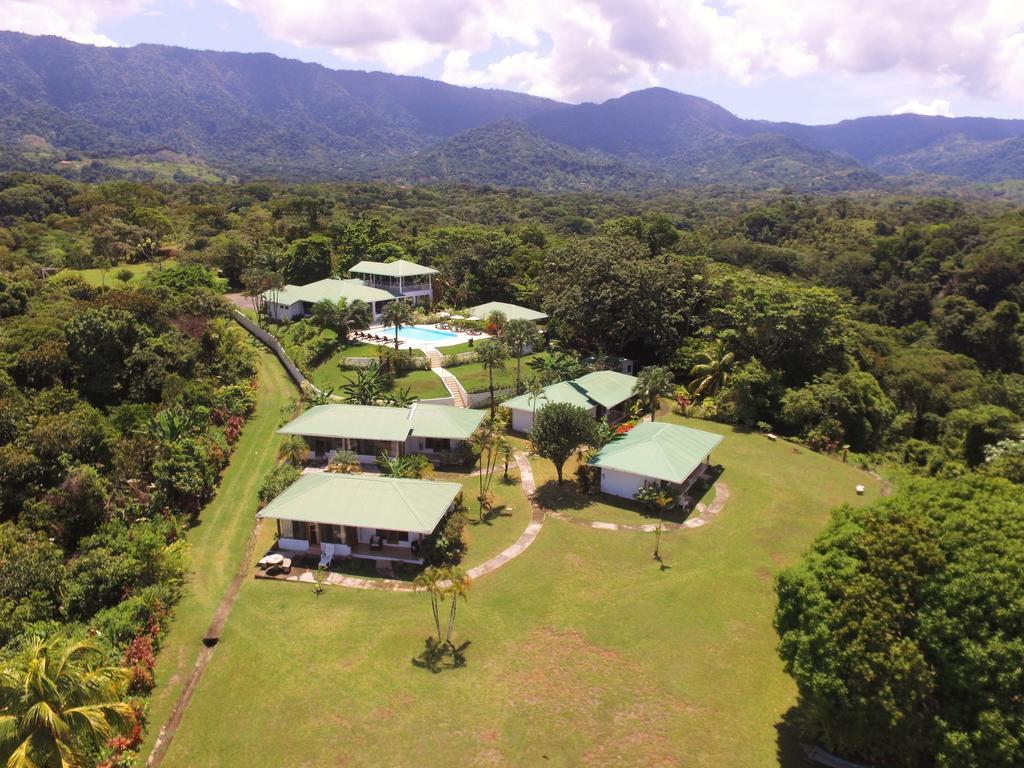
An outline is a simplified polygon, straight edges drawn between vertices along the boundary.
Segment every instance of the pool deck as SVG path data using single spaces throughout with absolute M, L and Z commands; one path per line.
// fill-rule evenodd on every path
M 480 333 L 472 335 L 463 332 L 449 331 L 454 336 L 448 337 L 438 337 L 437 339 L 428 341 L 414 338 L 406 338 L 400 329 L 399 338 L 404 347 L 423 350 L 438 348 L 463 344 L 471 340 L 478 341 L 489 338 L 488 334 Z M 389 337 L 393 345 L 394 331 L 393 327 L 378 324 L 370 327 L 367 332 Z M 427 328 L 434 330 L 433 326 L 412 326 L 422 328 Z M 372 343 L 383 344 L 383 342 L 364 341 L 364 343 Z

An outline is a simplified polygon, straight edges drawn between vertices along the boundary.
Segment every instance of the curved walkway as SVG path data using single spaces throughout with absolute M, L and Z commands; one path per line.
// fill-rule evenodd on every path
M 708 505 L 699 502 L 695 510 L 697 514 L 689 519 L 682 523 L 663 522 L 662 528 L 666 531 L 690 529 L 702 527 L 710 522 L 718 515 L 729 499 L 730 493 L 728 486 L 720 481 L 716 481 L 715 486 L 716 492 L 715 499 Z M 548 514 L 561 520 L 583 527 L 604 530 L 640 532 L 653 532 L 657 530 L 657 524 L 621 524 L 586 520 L 561 511 L 547 510 Z
M 525 454 L 517 452 L 514 457 L 520 472 L 520 483 L 532 509 L 531 520 L 516 542 L 500 553 L 467 571 L 469 578 L 475 579 L 493 572 L 518 556 L 530 546 L 539 534 L 544 522 L 545 511 L 533 500 L 536 488 L 532 469 Z M 413 592 L 420 590 L 410 582 L 393 579 L 367 579 L 335 573 L 328 573 L 323 584 L 351 588 L 384 591 Z M 279 581 L 301 582 L 310 584 L 314 584 L 313 571 L 307 571 L 297 575 L 273 579 Z

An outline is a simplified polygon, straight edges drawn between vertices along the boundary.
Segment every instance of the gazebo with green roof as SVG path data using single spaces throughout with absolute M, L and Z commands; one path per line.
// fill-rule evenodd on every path
M 422 539 L 432 534 L 446 515 L 457 504 L 462 487 L 459 483 L 390 478 L 380 476 L 321 473 L 304 474 L 256 515 L 260 518 L 276 520 L 278 527 L 277 548 L 289 552 L 344 557 L 353 557 L 423 563 L 420 548 Z
M 711 452 L 723 439 L 722 435 L 673 424 L 648 422 L 641 422 L 624 435 L 608 443 L 589 463 L 601 470 L 600 488 L 602 492 L 632 500 L 643 485 L 666 483 L 679 495 L 684 494 L 709 465 Z

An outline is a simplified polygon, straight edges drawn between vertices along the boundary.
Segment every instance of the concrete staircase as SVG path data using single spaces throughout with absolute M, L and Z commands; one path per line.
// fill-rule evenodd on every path
M 454 407 L 467 408 L 468 404 L 463 394 L 463 391 L 456 377 L 442 367 L 443 363 L 443 356 L 439 351 L 434 348 L 424 348 L 423 351 L 428 360 L 431 370 L 439 377 L 452 398 Z

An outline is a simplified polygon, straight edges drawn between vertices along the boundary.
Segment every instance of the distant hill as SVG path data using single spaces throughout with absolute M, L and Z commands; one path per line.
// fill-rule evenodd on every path
M 624 189 L 719 183 L 814 190 L 845 190 L 886 183 L 888 177 L 936 175 L 957 180 L 990 182 L 1024 178 L 1024 120 L 931 117 L 916 115 L 866 117 L 823 127 L 742 119 L 710 101 L 660 88 L 638 91 L 598 104 L 571 105 L 508 91 L 459 87 L 422 78 L 332 69 L 265 54 L 226 53 L 151 45 L 128 48 L 96 48 L 55 38 L 0 31 L 0 167 L 34 168 L 91 178 L 98 173 L 159 174 L 150 158 L 178 157 L 174 178 L 223 178 L 262 175 L 309 179 L 382 179 L 423 183 L 446 181 L 533 187 L 546 190 Z

